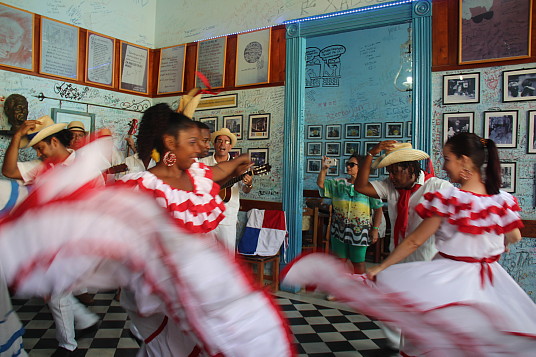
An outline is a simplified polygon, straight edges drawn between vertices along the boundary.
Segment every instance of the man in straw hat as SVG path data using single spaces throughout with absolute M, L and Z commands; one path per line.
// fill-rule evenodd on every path
M 3 175 L 10 178 L 23 180 L 25 184 L 32 184 L 44 170 L 55 165 L 69 165 L 75 160 L 75 151 L 69 148 L 72 138 L 72 133 L 66 129 L 66 123 L 55 124 L 49 116 L 44 116 L 36 120 L 26 120 L 14 134 L 5 155 L 2 170 Z M 74 298 L 72 294 L 62 296 L 52 296 L 48 304 L 55 322 L 56 330 L 56 337 L 60 346 L 53 356 L 69 356 L 77 347 L 75 336 L 75 328 L 82 331 L 94 330 L 98 325 L 99 317 L 88 310 Z M 32 147 L 36 152 L 39 159 L 28 162 L 17 162 L 19 148 L 27 148 Z M 99 171 L 96 176 L 101 177 Z
M 229 250 L 234 253 L 236 245 L 236 233 L 237 217 L 239 209 L 240 190 L 245 193 L 249 193 L 253 187 L 252 182 L 253 178 L 249 175 L 245 175 L 243 179 L 230 188 L 230 197 L 227 202 L 227 197 L 224 198 L 226 209 L 225 214 L 226 218 L 220 222 L 219 226 L 213 231 L 216 235 Z M 200 162 L 213 166 L 221 162 L 228 161 L 231 159 L 229 152 L 235 145 L 237 141 L 236 136 L 227 128 L 223 128 L 211 134 L 211 139 L 215 151 L 214 155 L 200 159 Z
M 420 168 L 419 160 L 429 159 L 429 155 L 423 151 L 412 148 L 411 143 L 401 143 L 391 140 L 387 140 L 379 143 L 368 152 L 360 168 L 354 186 L 356 191 L 371 197 L 387 200 L 392 235 L 389 248 L 391 252 L 398 244 L 421 223 L 422 219 L 414 210 L 425 193 L 435 191 L 452 185 L 447 181 L 434 177 L 433 173 L 426 173 Z M 406 258 L 404 262 L 417 261 L 430 261 L 437 252 L 432 236 L 427 242 L 417 249 L 413 254 Z M 398 349 L 400 345 L 400 332 L 389 328 L 382 327 L 392 349 Z M 383 180 L 369 181 L 370 168 L 377 169 L 385 167 L 390 177 Z M 386 151 L 373 162 L 373 158 L 382 152 Z
M 67 128 L 73 135 L 72 139 L 70 143 L 70 149 L 77 150 L 86 144 L 87 140 L 87 132 L 84 123 L 80 121 L 72 121 L 68 124 Z

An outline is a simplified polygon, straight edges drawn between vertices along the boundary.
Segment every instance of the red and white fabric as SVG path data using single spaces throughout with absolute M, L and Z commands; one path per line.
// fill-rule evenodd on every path
M 378 274 L 375 283 L 362 278 L 356 279 L 362 283 L 349 288 L 352 279 L 339 270 L 327 268 L 338 264 L 332 258 L 323 256 L 304 257 L 291 267 L 285 280 L 293 284 L 318 286 L 361 312 L 402 328 L 404 339 L 402 350 L 407 356 L 528 356 L 536 350 L 536 305 L 493 257 L 504 252 L 504 237 L 502 233 L 522 226 L 515 198 L 504 192 L 492 196 L 477 195 L 454 188 L 448 188 L 425 196 L 425 202 L 417 209 L 424 216 L 438 214 L 446 218 L 436 233 L 436 245 L 442 255 L 429 262 L 416 262 L 393 265 Z M 478 234 L 464 233 L 464 229 Z
M 277 255 L 287 236 L 286 223 L 286 219 L 284 211 L 278 210 L 268 210 L 250 209 L 247 214 L 248 219 L 246 225 L 243 235 L 239 243 L 238 248 L 239 253 L 249 255 L 270 256 Z
M 219 196 L 220 186 L 212 180 L 212 169 L 204 164 L 196 161 L 187 172 L 194 188 L 190 192 L 173 188 L 148 171 L 124 175 L 117 184 L 135 188 L 141 191 L 147 192 L 155 198 L 158 204 L 169 212 L 178 226 L 183 228 L 190 232 L 199 233 L 206 233 L 211 231 L 218 226 L 224 218 L 225 205 Z

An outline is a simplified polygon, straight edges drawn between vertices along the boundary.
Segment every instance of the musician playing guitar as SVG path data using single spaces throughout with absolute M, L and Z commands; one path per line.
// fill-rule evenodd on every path
M 225 203 L 226 209 L 225 214 L 226 218 L 220 222 L 219 226 L 213 231 L 217 236 L 219 240 L 223 242 L 230 251 L 234 254 L 236 245 L 236 231 L 237 217 L 239 209 L 240 190 L 245 193 L 249 193 L 253 187 L 252 183 L 253 179 L 252 176 L 246 174 L 242 179 L 231 187 L 231 198 Z M 200 162 L 213 166 L 221 162 L 228 161 L 231 159 L 229 152 L 237 142 L 237 137 L 226 128 L 224 128 L 211 134 L 211 139 L 215 153 L 211 156 L 200 159 Z

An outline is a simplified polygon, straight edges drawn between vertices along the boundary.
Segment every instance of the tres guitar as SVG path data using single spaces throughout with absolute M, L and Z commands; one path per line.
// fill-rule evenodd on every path
M 252 167 L 252 169 L 240 175 L 233 178 L 221 185 L 221 192 L 220 190 L 219 195 L 224 202 L 228 202 L 231 198 L 231 187 L 236 183 L 240 181 L 247 175 L 263 175 L 269 173 L 271 170 L 271 166 L 268 164 Z

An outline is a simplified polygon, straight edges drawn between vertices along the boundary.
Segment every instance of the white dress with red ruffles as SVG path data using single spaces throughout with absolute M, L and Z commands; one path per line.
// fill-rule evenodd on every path
M 139 190 L 147 192 L 154 196 L 158 204 L 164 208 L 170 213 L 177 225 L 193 233 L 206 233 L 212 231 L 224 218 L 225 205 L 219 196 L 220 186 L 212 180 L 212 168 L 200 162 L 195 162 L 187 171 L 194 188 L 192 191 L 186 191 L 173 188 L 148 171 L 124 175 L 117 184 L 121 185 L 125 185 L 138 188 Z

